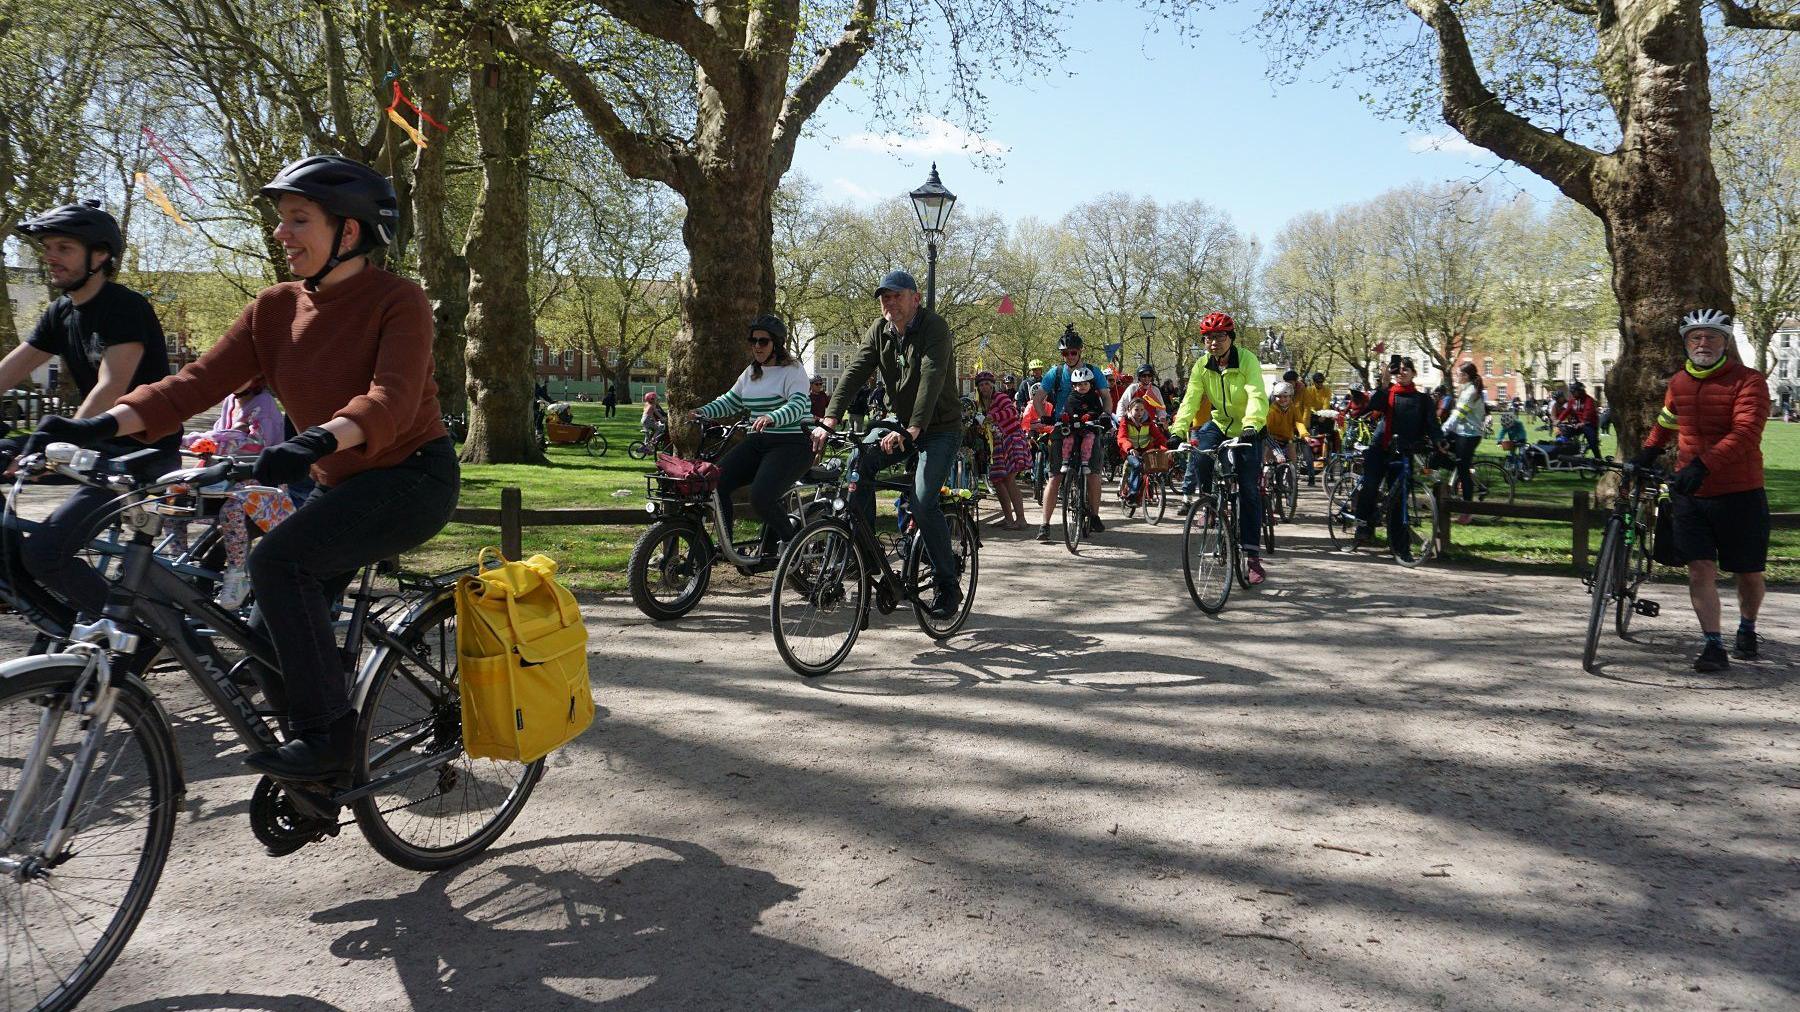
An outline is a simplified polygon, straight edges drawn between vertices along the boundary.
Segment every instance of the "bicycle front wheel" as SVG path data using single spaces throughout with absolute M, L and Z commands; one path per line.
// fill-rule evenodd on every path
M 1145 518 L 1151 525 L 1159 525 L 1166 516 L 1170 488 L 1166 480 L 1168 472 L 1156 475 L 1146 475 L 1143 484 L 1144 489 L 1143 510 Z
M 1590 609 L 1582 660 L 1583 670 L 1594 672 L 1598 642 L 1607 612 L 1618 584 L 1618 572 L 1623 561 L 1621 554 L 1623 547 L 1623 524 L 1617 517 L 1609 520 L 1603 538 L 1597 562 L 1590 584 Z
M 58 854 L 45 854 L 41 848 L 71 775 L 76 771 L 96 701 L 92 693 L 73 695 L 86 662 L 77 654 L 24 658 L 0 668 L 0 818 L 20 817 L 19 831 L 0 851 L 12 870 L 0 875 L 0 950 L 6 971 L 0 978 L 0 1009 L 72 1010 L 112 965 L 138 924 L 154 892 L 167 857 L 180 797 L 178 765 L 170 732 L 151 697 L 139 685 L 115 678 L 116 700 L 85 769 L 86 781 L 66 827 L 74 832 Z
M 628 444 L 627 449 L 628 456 L 634 459 L 641 460 L 645 459 L 651 455 L 651 450 L 643 440 L 633 440 Z
M 1436 555 L 1437 499 L 1423 486 L 1416 483 L 1410 483 L 1403 493 L 1397 484 L 1393 496 L 1395 502 L 1404 505 L 1404 524 L 1400 532 L 1404 540 L 1404 551 L 1401 544 L 1389 545 L 1397 561 L 1407 568 L 1416 568 Z
M 1496 462 L 1490 461 L 1479 461 L 1474 466 L 1474 474 L 1476 487 L 1476 498 L 1481 501 L 1493 503 L 1503 502 L 1510 504 L 1515 501 L 1516 489 L 1513 472 Z
M 1229 597 L 1236 561 L 1236 547 L 1226 530 L 1228 519 L 1218 507 L 1216 498 L 1209 496 L 1198 501 L 1187 517 L 1183 538 L 1183 567 L 1187 588 L 1196 606 L 1206 614 L 1217 614 L 1224 607 Z
M 376 852 L 395 864 L 415 871 L 436 871 L 466 861 L 488 848 L 513 823 L 543 773 L 544 759 L 525 764 L 473 758 L 464 752 L 454 599 L 447 593 L 396 633 L 400 648 L 392 651 L 373 675 L 362 706 L 359 731 L 363 746 L 355 781 L 358 786 L 379 783 L 381 788 L 351 803 L 359 828 Z
M 848 656 L 865 621 L 870 603 L 870 577 L 849 525 L 843 520 L 825 517 L 802 530 L 784 552 L 774 577 L 770 605 L 771 627 L 778 652 L 790 669 L 805 677 L 817 677 L 832 671 Z
M 607 439 L 603 433 L 596 431 L 586 446 L 587 451 L 589 455 L 597 457 L 604 457 L 610 448 Z
M 1072 469 L 1065 475 L 1061 490 L 1062 522 L 1065 544 L 1071 553 L 1078 554 L 1080 545 L 1086 532 L 1086 476 L 1078 469 Z
M 1629 638 L 1629 629 L 1636 610 L 1638 591 L 1651 572 L 1653 563 L 1651 539 L 1655 524 L 1654 504 L 1648 504 L 1638 513 L 1637 534 L 1630 546 L 1623 552 L 1624 558 L 1620 566 L 1621 582 L 1616 595 L 1615 628 L 1620 638 Z

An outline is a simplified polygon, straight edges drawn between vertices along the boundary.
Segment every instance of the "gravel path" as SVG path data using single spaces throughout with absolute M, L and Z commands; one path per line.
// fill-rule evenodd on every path
M 589 604 L 593 672 L 603 717 L 553 765 L 521 819 L 490 855 L 457 871 L 426 878 L 384 864 L 353 831 L 281 861 L 260 854 L 244 814 L 254 778 L 179 679 L 160 677 L 192 781 L 167 875 L 145 922 L 90 1005 L 131 1010 L 689 1008 L 1792 1008 L 1800 998 L 1800 771 L 1796 771 L 1798 594 L 1773 594 L 1761 624 L 1773 642 L 1764 661 L 1710 677 L 1688 671 L 1694 624 L 1679 585 L 1653 589 L 1665 609 L 1636 644 L 1607 639 L 1601 677 L 1579 671 L 1584 592 L 1574 580 L 1424 568 L 1327 553 L 1321 535 L 1273 557 L 1270 583 L 1207 620 L 1187 602 L 1179 572 L 1179 527 L 1118 523 L 1083 558 L 996 532 L 985 549 L 975 617 L 963 635 L 934 646 L 903 613 L 878 619 L 843 670 L 810 684 L 786 672 L 767 637 L 765 597 L 743 582 L 715 593 L 688 619 L 658 628 L 620 599 Z

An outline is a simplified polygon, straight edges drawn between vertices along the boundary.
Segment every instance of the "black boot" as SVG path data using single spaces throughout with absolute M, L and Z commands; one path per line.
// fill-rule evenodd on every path
M 327 780 L 350 771 L 355 759 L 357 713 L 351 712 L 342 716 L 327 727 L 304 731 L 275 750 L 256 753 L 245 759 L 247 765 L 279 779 L 307 781 Z

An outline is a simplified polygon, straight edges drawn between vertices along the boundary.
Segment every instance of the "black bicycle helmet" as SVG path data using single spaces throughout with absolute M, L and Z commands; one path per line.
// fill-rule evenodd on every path
M 1081 349 L 1083 345 L 1083 339 L 1076 331 L 1072 323 L 1068 323 L 1058 342 L 1058 352 L 1072 349 Z
M 778 316 L 771 314 L 764 314 L 759 316 L 750 323 L 749 328 L 751 334 L 759 330 L 767 332 L 774 340 L 777 345 L 784 346 L 787 336 L 787 330 L 784 323 Z
M 334 155 L 317 155 L 300 159 L 283 168 L 276 177 L 259 191 L 262 196 L 277 202 L 283 194 L 295 194 L 312 200 L 328 213 L 340 219 L 332 244 L 332 254 L 320 271 L 305 280 L 308 288 L 315 288 L 320 279 L 344 260 L 392 243 L 398 218 L 398 200 L 391 182 L 373 168 L 348 158 Z M 357 248 L 339 256 L 337 249 L 346 219 L 356 219 L 362 226 L 362 237 Z
M 15 231 L 34 240 L 55 236 L 65 236 L 79 241 L 90 251 L 99 248 L 106 249 L 116 264 L 126 246 L 116 219 L 102 209 L 98 200 L 85 200 L 80 202 L 63 205 L 18 224 Z M 96 271 L 90 265 L 81 279 L 68 289 L 80 289 Z

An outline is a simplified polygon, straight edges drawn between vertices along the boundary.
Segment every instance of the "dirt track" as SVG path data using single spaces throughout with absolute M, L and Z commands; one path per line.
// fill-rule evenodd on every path
M 433 878 L 386 866 L 354 832 L 279 861 L 260 854 L 244 815 L 253 781 L 178 680 L 162 678 L 192 782 L 167 876 L 143 926 L 89 1004 L 98 1009 L 543 1009 L 608 1002 L 627 1008 L 1207 1007 L 1212 1008 L 1782 1008 L 1800 1002 L 1800 773 L 1794 768 L 1800 700 L 1794 651 L 1800 596 L 1773 594 L 1763 619 L 1770 657 L 1719 678 L 1687 671 L 1694 627 L 1681 587 L 1656 588 L 1664 615 L 1640 622 L 1642 643 L 1604 642 L 1602 678 L 1578 670 L 1583 589 L 1572 580 L 1425 569 L 1326 554 L 1322 538 L 1272 558 L 1270 583 L 1212 621 L 1194 611 L 1180 585 L 1178 527 L 1120 523 L 1085 558 L 995 533 L 984 551 L 976 614 L 967 631 L 940 648 L 901 614 L 878 619 L 843 670 L 809 685 L 785 671 L 769 640 L 762 594 L 717 592 L 688 620 L 657 628 L 620 599 L 590 605 L 594 681 L 604 710 L 594 729 L 559 756 L 517 825 L 483 861 Z

